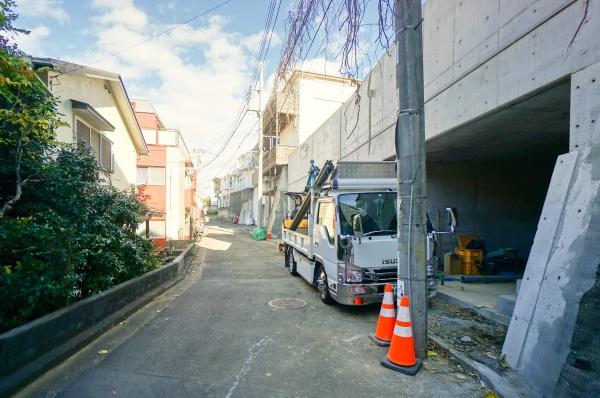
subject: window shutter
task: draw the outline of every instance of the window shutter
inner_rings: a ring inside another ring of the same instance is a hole
[[[161,167],[149,167],[148,170],[148,184],[151,185],[165,185],[165,168]]]
[[[144,185],[148,183],[148,168],[144,167],[138,167],[137,170],[137,183],[140,184]]]
[[[100,161],[100,142],[101,136],[96,130],[92,129],[91,128],[90,139],[90,147],[94,156],[99,163]]]
[[[82,122],[79,120],[77,120],[76,125],[76,134],[77,138],[76,147],[77,147],[82,143],[84,143],[84,145],[90,145],[90,128]]]
[[[101,166],[108,170],[112,172],[113,171],[112,164],[112,142],[103,136],[101,136],[101,141],[100,162]]]

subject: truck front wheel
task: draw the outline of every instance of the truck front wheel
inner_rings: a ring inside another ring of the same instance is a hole
[[[317,288],[319,292],[320,297],[323,303],[329,305],[335,303],[330,293],[327,281],[327,276],[324,267],[319,263],[317,274]]]

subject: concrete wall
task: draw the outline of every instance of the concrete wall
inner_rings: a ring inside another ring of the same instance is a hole
[[[228,211],[230,215],[237,215],[239,216],[241,212],[242,204],[249,201],[253,201],[254,195],[254,188],[248,188],[235,192],[231,192],[230,197],[230,202]]]
[[[590,0],[588,15],[573,43],[569,45],[584,15],[586,0],[428,0],[424,5],[424,61],[426,137],[432,138],[504,106],[525,95],[600,61],[600,21],[600,2]]]
[[[64,115],[62,118],[69,126],[62,126],[57,129],[57,141],[74,144],[74,116],[70,100],[73,99],[87,103],[93,107],[115,127],[115,131],[100,132],[113,142],[114,170],[110,177],[112,185],[120,189],[128,189],[131,185],[135,185],[136,177],[136,160],[137,154],[127,128],[118,108],[113,94],[107,90],[108,82],[101,79],[88,77],[76,74],[63,74],[56,79],[60,84],[50,86],[51,92],[59,98],[58,112]]]

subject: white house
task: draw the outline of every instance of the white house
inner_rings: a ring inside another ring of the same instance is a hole
[[[57,141],[76,145],[83,141],[92,148],[99,163],[109,174],[111,184],[120,189],[127,189],[136,183],[136,160],[138,156],[147,154],[148,150],[141,130],[138,124],[122,79],[118,74],[54,59],[32,57],[29,61],[47,87],[59,100],[58,111],[67,125],[57,128]]]

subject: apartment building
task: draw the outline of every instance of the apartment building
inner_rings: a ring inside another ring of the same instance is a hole
[[[279,236],[280,228],[274,226],[281,225],[284,200],[280,193],[287,190],[287,167],[289,154],[293,152],[307,140],[315,130],[340,108],[344,102],[356,92],[360,82],[350,79],[300,70],[296,70],[291,73],[281,90],[273,93],[267,103],[263,115],[263,190],[263,196],[259,201],[259,206],[262,206],[263,225],[273,232],[274,236]]]
[[[136,184],[138,188],[138,193],[149,208],[149,212],[145,221],[140,227],[140,232],[146,234],[159,247],[164,247],[167,240],[193,239],[196,230],[198,213],[196,202],[196,171],[189,151],[179,130],[166,128],[155,109],[150,101],[136,99],[131,102],[148,148],[148,155],[139,156],[137,160],[137,173]]]

